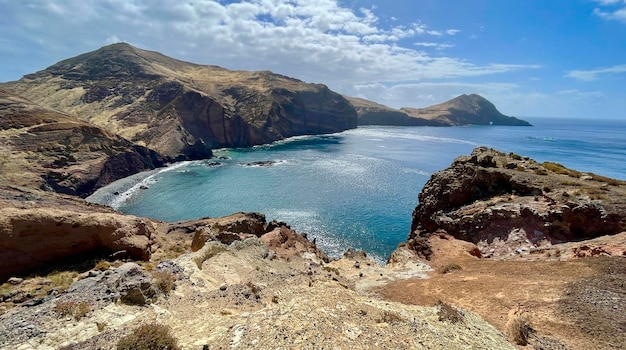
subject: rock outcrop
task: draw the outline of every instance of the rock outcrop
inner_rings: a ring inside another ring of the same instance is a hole
[[[82,118],[109,131],[175,159],[198,159],[210,157],[212,147],[243,147],[267,143],[293,136],[337,132],[357,127],[357,115],[351,104],[340,95],[319,84],[310,84],[266,71],[257,72],[233,71],[214,66],[204,66],[176,60],[155,52],[141,50],[123,42],[59,62],[42,71],[27,75],[18,81],[3,84],[3,86],[38,103]]]
[[[484,257],[498,254],[499,247],[507,247],[518,253],[531,251],[541,245],[577,241],[626,231],[626,182],[607,178],[593,174],[582,173],[566,168],[559,164],[547,162],[540,164],[526,157],[504,153],[484,147],[474,149],[471,155],[457,158],[450,167],[433,175],[426,184],[419,196],[419,204],[414,210],[409,244],[428,256],[428,248],[423,245],[423,238],[441,229],[456,238],[478,244]]]
[[[98,188],[124,177],[163,165],[163,159],[159,154],[142,146],[134,144],[101,128],[69,115],[36,104],[22,97],[0,89],[0,151],[0,178],[13,184],[19,184],[51,190],[56,192],[86,197]]]
[[[359,125],[385,125],[408,126],[443,126],[478,125],[497,125],[530,126],[528,122],[517,118],[504,115],[498,111],[492,103],[479,95],[475,94],[467,95],[463,94],[448,101],[425,108],[414,108],[404,107],[400,109],[395,109],[362,99],[348,97],[349,101],[353,104],[359,116]]]
[[[0,216],[0,280],[5,280],[11,276],[24,273],[47,264],[60,262],[71,257],[117,253],[121,257],[128,257],[140,260],[148,260],[151,255],[151,247],[155,226],[147,219],[118,214],[104,208],[75,206],[75,204],[58,201],[58,205],[66,205],[58,208],[43,206],[32,201],[29,208],[10,207],[5,201]]]

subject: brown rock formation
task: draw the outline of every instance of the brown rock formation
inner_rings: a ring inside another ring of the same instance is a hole
[[[347,97],[357,111],[359,118],[359,125],[388,125],[411,126],[455,126],[472,124],[477,125],[500,125],[531,126],[528,122],[517,118],[504,115],[498,111],[492,103],[477,94],[466,95],[464,94],[443,103],[423,108],[414,108],[404,107],[398,110],[366,100],[358,98]]]
[[[86,197],[96,189],[116,180],[144,170],[153,169],[163,164],[160,156],[155,152],[134,144],[101,128],[66,114],[40,106],[26,99],[4,90],[0,89],[0,139],[2,140],[0,160],[0,176],[7,182],[51,189],[57,192]]]
[[[441,229],[454,237],[478,244],[484,256],[498,255],[498,250],[504,249],[503,254],[514,250],[518,253],[531,251],[544,243],[552,244],[586,239],[623,232],[626,228],[626,182],[606,178],[592,174],[584,174],[550,162],[540,164],[530,159],[511,154],[507,155],[492,149],[481,147],[474,150],[471,155],[457,158],[450,167],[433,175],[419,195],[419,204],[414,211],[409,244],[418,250],[424,250],[423,238]]]
[[[116,213],[109,209],[95,205],[87,205],[81,200],[56,195],[56,194],[9,189],[2,187],[0,191],[0,253],[0,281],[16,274],[22,274],[48,263],[55,263],[70,257],[80,255],[91,255],[117,252],[134,259],[145,260],[150,259],[152,239],[156,228],[150,220]]]
[[[340,95],[319,84],[310,84],[266,71],[260,72],[231,71],[215,66],[205,66],[179,61],[154,52],[142,50],[124,43],[120,43],[62,61],[44,70],[2,85],[43,105],[76,115],[119,135],[170,157],[180,159],[197,159],[211,157],[210,147],[242,147],[272,142],[291,136],[337,132],[356,127],[357,115],[351,105]]]

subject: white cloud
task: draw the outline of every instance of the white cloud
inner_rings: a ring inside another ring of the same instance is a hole
[[[590,70],[573,70],[568,72],[565,77],[573,78],[578,80],[587,81],[593,81],[598,79],[602,75],[606,75],[626,73],[626,64],[624,65],[618,65],[611,67],[605,68],[601,68]]]
[[[598,3],[601,5],[605,6],[617,4],[622,2],[624,0],[593,0],[593,1]]]
[[[422,47],[433,48],[440,50],[448,48],[454,47],[454,45],[445,43],[425,42],[417,42],[413,44],[416,46]]]
[[[28,2],[9,2],[0,0],[0,4],[7,3],[10,18],[14,18],[16,26],[3,26],[0,35],[16,45],[31,45],[32,55],[44,53],[50,57],[47,64],[115,42],[123,40],[139,47],[160,52],[177,58],[199,63],[220,65],[228,68],[254,70],[267,69],[308,81],[323,82],[336,89],[357,84],[375,81],[391,82],[470,77],[501,73],[538,67],[531,65],[501,63],[477,64],[459,58],[428,54],[415,47],[399,47],[400,40],[425,36],[455,35],[459,31],[455,29],[438,30],[419,22],[389,27],[380,26],[375,8],[353,10],[342,6],[338,0],[242,0],[234,3],[212,0],[191,0],[182,2],[177,0],[106,0],[92,1],[72,0],[58,1],[32,0]],[[448,44],[439,44],[438,49],[446,48]],[[8,51],[0,46],[0,55]]]
[[[605,9],[595,8],[593,12],[600,17],[606,19],[613,20],[617,20],[626,23],[626,0],[595,0],[599,5],[605,7]],[[612,7],[609,9],[606,7]]]

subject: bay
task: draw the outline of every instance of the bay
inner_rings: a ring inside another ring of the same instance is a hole
[[[297,137],[267,145],[243,149],[216,150],[217,159],[177,163],[167,168],[121,180],[95,193],[89,200],[109,205],[125,213],[167,221],[176,221],[227,215],[239,211],[254,211],[263,213],[269,218],[287,222],[299,232],[304,232],[331,256],[339,256],[348,248],[363,250],[382,263],[398,244],[406,240],[410,227],[412,211],[418,202],[418,194],[432,173],[445,168],[458,156],[470,153],[474,147],[483,145],[531,157],[538,161],[554,161],[577,170],[626,180],[626,122],[619,120],[593,120],[538,118],[526,118],[535,126],[529,127],[486,126],[444,127],[401,127],[369,126],[330,135]]]

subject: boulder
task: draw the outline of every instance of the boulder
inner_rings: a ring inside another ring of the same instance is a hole
[[[80,254],[93,254],[110,253],[123,251],[125,255],[135,259],[148,260],[151,254],[151,242],[155,229],[152,222],[147,219],[107,212],[80,212],[49,208],[3,208],[0,217],[0,281],[16,274],[21,274],[40,266]]]
[[[151,302],[157,293],[151,282],[153,277],[152,275],[145,271],[137,264],[130,262],[122,265],[116,268],[97,273],[95,276],[88,277],[78,281],[69,288],[66,294],[59,298],[60,302],[67,300],[93,303],[100,302],[106,303],[119,301],[126,304],[133,305],[144,305]]]

